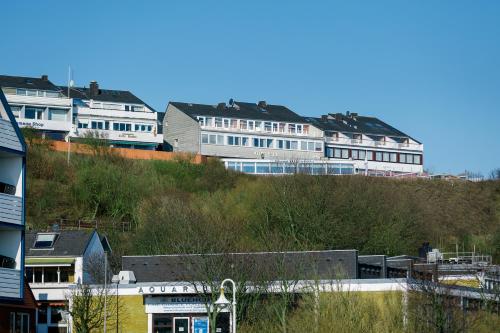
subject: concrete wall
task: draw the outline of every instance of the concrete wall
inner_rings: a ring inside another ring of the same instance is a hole
[[[200,153],[200,127],[197,121],[190,117],[169,103],[164,119],[163,126],[164,140],[167,144],[168,150],[185,152],[196,153]]]

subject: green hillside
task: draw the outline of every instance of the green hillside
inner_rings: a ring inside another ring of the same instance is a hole
[[[51,151],[44,143],[31,143],[28,155],[27,199],[27,220],[30,227],[42,229],[55,223],[60,219],[75,220],[81,219],[96,220],[109,234],[116,255],[174,253],[180,252],[339,249],[354,248],[365,254],[415,254],[422,242],[429,241],[435,247],[454,251],[456,242],[462,248],[469,249],[475,244],[477,250],[494,254],[497,259],[500,254],[500,181],[488,181],[479,183],[419,180],[399,180],[358,176],[315,176],[255,177],[228,172],[216,160],[204,165],[194,165],[184,161],[171,162],[127,160],[97,148],[95,156],[73,155],[68,166],[65,154]],[[109,227],[119,221],[130,222],[134,231],[123,233]]]

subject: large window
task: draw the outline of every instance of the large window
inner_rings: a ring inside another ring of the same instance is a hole
[[[25,118],[28,119],[32,119],[39,120],[43,119],[43,115],[44,109],[42,108],[31,107],[27,106],[26,108],[25,106]]]
[[[131,130],[131,124],[129,123],[113,123],[113,130],[116,131],[126,131],[130,132]]]
[[[416,164],[421,164],[421,155],[413,155],[413,163]]]
[[[22,111],[22,106],[14,105],[10,105],[11,110],[15,118],[19,118],[20,117],[21,109]]]
[[[30,325],[29,314],[27,313],[15,312],[11,312],[10,315],[10,333],[29,333],[30,331]]]
[[[49,233],[50,234],[37,234],[36,237],[35,244],[34,242],[33,248],[38,249],[52,248],[57,236],[57,234],[53,234]]]
[[[104,122],[100,121],[91,121],[91,128],[93,129],[97,129],[101,130],[104,129]]]
[[[66,121],[68,110],[65,109],[49,108],[49,118],[50,120],[59,121]]]

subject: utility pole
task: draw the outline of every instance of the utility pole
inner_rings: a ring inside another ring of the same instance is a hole
[[[104,293],[105,297],[104,304],[104,333],[107,333],[107,251],[105,251],[104,254],[105,254],[104,261]]]

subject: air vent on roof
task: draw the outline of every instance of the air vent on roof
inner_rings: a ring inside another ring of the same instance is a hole
[[[259,101],[258,103],[258,107],[265,110],[267,107],[267,102],[265,101]]]
[[[41,78],[41,80],[46,81],[48,81],[48,75],[42,75]]]
[[[27,79],[26,78],[25,83],[29,84],[33,84],[32,80],[31,79]]]

